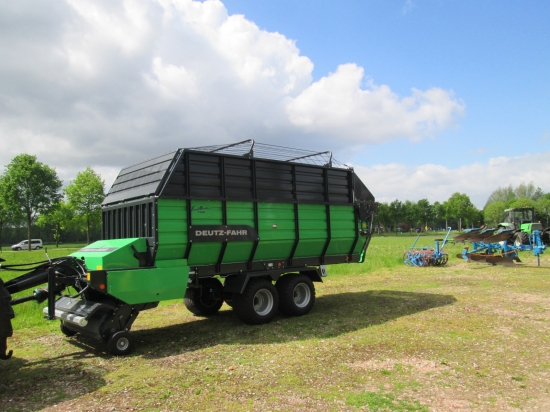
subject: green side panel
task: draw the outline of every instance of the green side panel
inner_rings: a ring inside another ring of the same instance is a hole
[[[227,225],[246,225],[254,227],[254,204],[251,202],[227,202],[226,207]],[[228,242],[222,263],[228,263],[247,262],[253,249],[254,241],[237,241],[235,242]]]
[[[111,271],[107,273],[107,289],[109,294],[129,304],[136,304],[183,298],[188,284],[189,270],[189,266],[177,266],[173,267]]]
[[[530,234],[533,233],[533,230],[538,230],[542,231],[542,227],[540,223],[523,223],[525,224],[521,224],[520,229],[522,232]]]
[[[223,225],[222,210],[222,202],[210,200],[191,200],[191,219],[192,225]],[[222,248],[222,242],[195,242],[192,246],[190,254],[188,258],[188,264],[191,266],[216,264]]]
[[[327,226],[327,214],[325,205],[314,205],[300,204],[298,206],[299,228],[299,242],[294,257],[316,257],[321,255],[325,246],[328,237]]]
[[[187,260],[185,259],[177,259],[173,260],[165,260],[157,261],[155,265],[158,268],[166,268],[183,267],[187,267]]]
[[[158,231],[158,247],[155,261],[158,267],[158,261],[176,259],[183,259],[188,240],[187,235],[187,217],[186,204],[185,200],[171,199],[158,199],[157,217],[158,221],[157,225]]]
[[[70,255],[85,261],[86,265],[89,270],[106,270],[111,269],[134,268],[139,267],[139,261],[134,256],[134,252],[131,247],[133,245],[138,252],[146,252],[146,238],[127,238],[125,239],[114,239],[97,241],[75,252]]]
[[[295,216],[293,204],[277,203],[258,203],[258,232],[260,241],[254,257],[255,261],[262,260],[285,259],[289,258],[295,241]]]
[[[330,205],[331,231],[331,241],[327,250],[326,255],[336,255],[349,254],[355,240],[357,228],[356,229],[354,206],[342,206]]]

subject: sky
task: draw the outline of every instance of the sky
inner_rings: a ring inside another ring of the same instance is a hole
[[[444,202],[455,192],[465,193],[481,209],[492,192],[499,187],[531,182],[546,192],[550,191],[550,2],[539,0],[508,1],[494,0],[267,0],[126,0],[114,2],[109,0],[0,0],[0,172],[18,153],[34,154],[40,161],[53,167],[66,185],[88,166],[101,174],[108,190],[120,169],[179,148],[236,142],[248,139],[263,143],[317,151],[331,150],[336,159],[352,166],[379,202],[426,200]]]

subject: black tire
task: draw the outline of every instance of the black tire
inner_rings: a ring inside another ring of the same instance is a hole
[[[313,306],[315,299],[315,289],[312,281],[308,276],[301,274],[289,274],[282,276],[276,284],[276,288],[279,295],[279,311],[283,314],[289,316],[301,316],[309,313]]]
[[[124,356],[130,353],[133,349],[133,339],[129,332],[125,331],[120,331],[113,334],[109,339],[107,343],[108,347],[110,353],[116,356]]]
[[[277,289],[269,280],[260,278],[253,278],[248,283],[243,293],[234,295],[232,302],[234,311],[239,319],[245,323],[255,325],[268,323],[273,319],[277,312],[279,305],[279,299]]]
[[[523,232],[518,232],[514,237],[514,245],[517,246],[525,245],[529,244],[529,236],[527,233]]]
[[[63,334],[68,337],[71,337],[77,334],[78,332],[68,328],[63,322],[62,320],[60,324],[60,329]]]
[[[185,305],[190,312],[197,316],[209,316],[217,313],[223,304],[223,287],[220,281],[216,278],[202,278],[199,283],[200,288],[188,288],[185,295],[184,302]]]

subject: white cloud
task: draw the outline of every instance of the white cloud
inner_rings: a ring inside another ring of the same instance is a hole
[[[533,154],[528,154],[521,156],[492,158],[486,163],[476,163],[452,169],[436,164],[429,164],[413,167],[406,166],[402,164],[376,165],[369,167],[356,166],[355,171],[379,202],[390,202],[396,199],[416,201],[426,197],[431,203],[437,201],[442,202],[447,200],[453,193],[458,192],[467,194],[477,208],[483,208],[490,194],[497,188],[511,185],[515,187],[522,183],[532,182],[546,192],[550,191],[550,163],[547,161],[550,151]]]
[[[452,98],[452,94],[436,87],[423,92],[414,88],[412,96],[400,99],[387,85],[377,86],[371,83],[366,90],[360,88],[364,74],[362,68],[354,64],[346,64],[338,67],[336,72],[315,82],[298,96],[287,103],[287,112],[292,123],[307,132],[327,136],[341,136],[345,142],[354,144],[377,143],[403,137],[418,140],[452,125],[457,114],[461,114],[465,106]]]
[[[356,146],[399,138],[418,140],[451,126],[464,109],[464,104],[454,98],[452,92],[439,89],[413,90],[410,96],[399,97],[388,86],[369,83],[363,88],[364,70],[353,64],[345,64],[315,83],[312,78],[313,62],[299,51],[294,41],[281,34],[264,31],[243,16],[229,14],[219,0],[126,0],[118,2],[99,0],[21,1],[1,3],[0,11],[0,137],[3,147],[0,157],[0,165],[4,165],[21,152],[36,154],[40,160],[56,168],[66,181],[88,165],[111,175],[122,167],[175,148],[237,141],[252,138],[268,143],[307,148],[312,138],[325,149],[337,150],[343,144]]]

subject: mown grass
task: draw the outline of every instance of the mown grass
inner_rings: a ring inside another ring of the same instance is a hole
[[[404,250],[412,244],[414,236],[401,236],[375,237],[370,245],[365,263],[329,266],[329,275],[317,288],[317,303],[309,315],[297,318],[277,317],[270,324],[259,326],[242,325],[225,304],[218,315],[207,319],[195,317],[187,312],[181,301],[172,301],[140,315],[132,331],[138,344],[135,353],[125,358],[110,357],[102,345],[84,338],[66,338],[58,332],[58,322],[45,322],[40,312],[33,318],[35,303],[26,303],[15,308],[18,318],[28,316],[27,327],[19,318],[14,322],[15,332],[9,344],[15,353],[11,360],[0,363],[0,410],[218,410],[231,411],[254,410],[415,411],[468,409],[493,411],[510,410],[550,410],[548,379],[550,371],[550,256],[543,256],[540,268],[536,266],[536,259],[526,253],[522,255],[523,265],[509,267],[468,264],[453,256],[461,251],[462,245],[449,245],[450,262],[444,267],[408,268],[400,261]],[[419,245],[433,244],[433,237],[427,236],[419,240]]]

